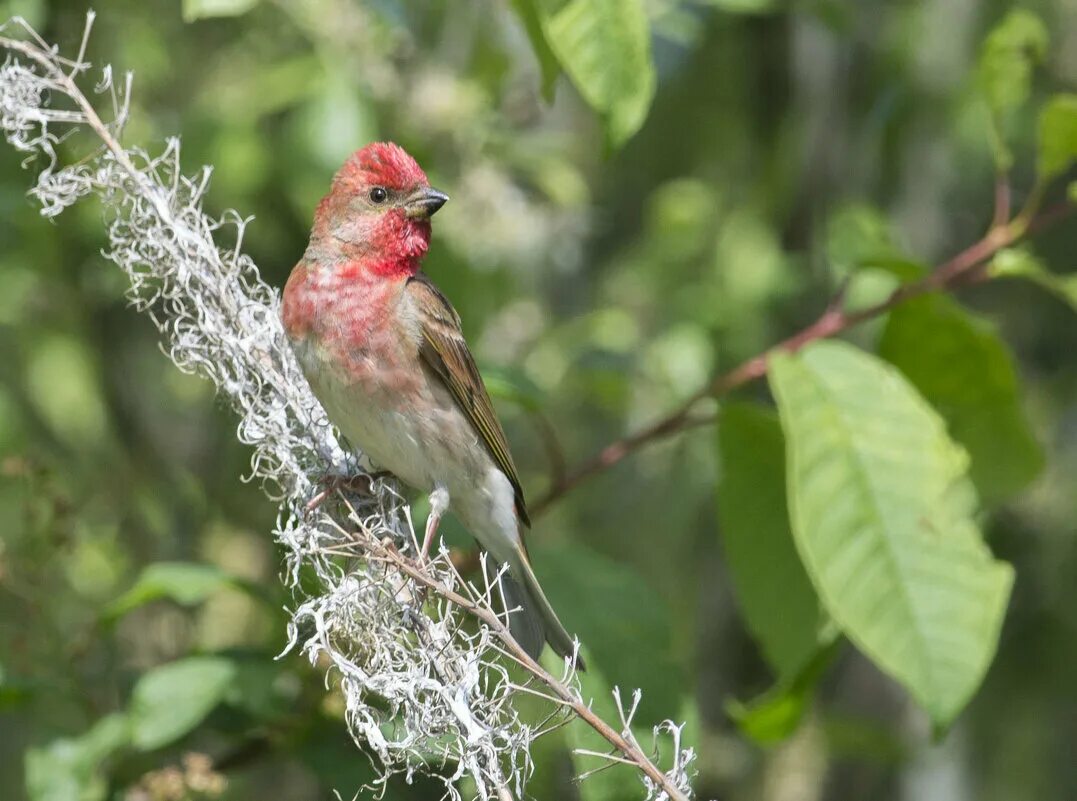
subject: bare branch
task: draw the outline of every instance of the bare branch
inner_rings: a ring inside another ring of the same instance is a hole
[[[878,317],[910,299],[932,293],[953,290],[972,279],[985,280],[986,276],[977,270],[999,251],[1014,244],[1025,236],[1038,231],[1073,212],[1073,205],[1064,204],[1037,215],[1043,191],[1037,184],[1021,213],[1010,222],[994,223],[982,238],[936,268],[923,279],[900,286],[881,302],[859,310],[845,311],[840,303],[831,302],[818,318],[801,330],[729,371],[715,377],[672,412],[644,429],[608,444],[592,457],[566,472],[530,507],[533,517],[537,517],[551,505],[592,477],[605,471],[646,446],[700,424],[701,418],[693,413],[702,400],[721,397],[766,375],[769,356],[776,351],[795,352],[812,342],[836,336],[864,322]],[[1004,190],[998,189],[996,212],[1009,209],[1009,186]],[[715,419],[714,414],[701,419],[704,423]]]

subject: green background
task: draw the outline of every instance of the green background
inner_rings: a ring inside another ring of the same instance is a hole
[[[255,215],[243,242],[267,281],[280,287],[305,247],[312,209],[348,152],[375,138],[402,143],[453,200],[437,215],[426,270],[453,301],[499,406],[528,497],[538,499],[558,469],[534,410],[539,407],[569,465],[677,405],[716,371],[730,368],[813,320],[850,270],[854,302],[881,298],[907,257],[933,265],[979,238],[991,217],[995,161],[976,65],[981,41],[1013,4],[976,0],[647,1],[651,52],[615,47],[622,73],[613,89],[549,72],[579,53],[577,41],[537,55],[524,24],[530,2],[435,3],[339,0],[207,0],[180,2],[101,2],[88,58],[135,72],[134,111],[124,140],[155,150],[180,133],[186,169],[215,166],[207,209]],[[927,718],[898,685],[824,627],[798,565],[773,552],[783,578],[771,612],[748,612],[760,545],[782,537],[781,443],[764,383],[743,390],[720,448],[712,425],[661,442],[578,488],[536,521],[531,541],[540,578],[597,660],[596,681],[645,689],[640,721],[687,720],[699,798],[1046,801],[1077,796],[1077,369],[1077,319],[1069,306],[1029,282],[997,281],[959,293],[976,320],[946,304],[914,304],[850,337],[900,367],[972,454],[971,476],[986,504],[978,518],[990,548],[1017,573],[996,656],[978,692],[947,734],[934,741]],[[204,381],[182,375],[161,355],[152,323],[126,306],[124,276],[105,259],[100,205],[83,202],[49,223],[25,195],[34,177],[8,146],[0,147],[0,799],[166,798],[161,772],[192,751],[211,755],[232,799],[349,797],[370,770],[347,736],[340,701],[297,653],[278,662],[291,598],[278,581],[282,556],[270,537],[277,511],[256,486],[241,482],[250,454],[235,440],[235,420]],[[1031,104],[1004,119],[1017,202],[1034,182],[1037,108],[1049,93],[1077,86],[1077,9],[1067,0],[1022,3],[1044,19],[1052,40],[1031,80]],[[633,799],[639,787],[617,771],[573,786],[569,731],[536,746],[535,798]],[[21,13],[68,52],[78,48],[84,3],[2,0],[0,20]],[[1035,254],[1061,273],[1076,268],[1077,230],[1070,219],[1034,240]],[[391,784],[388,799],[436,798],[436,786]],[[788,629],[775,652],[756,644],[773,622]],[[133,739],[116,734],[113,712],[135,719]],[[721,539],[738,525],[759,537]],[[967,379],[962,365],[991,365]],[[765,692],[763,715],[746,712]],[[454,546],[470,542],[447,525]]]

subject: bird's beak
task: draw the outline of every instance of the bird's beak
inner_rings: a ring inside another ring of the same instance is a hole
[[[440,209],[449,199],[447,195],[430,187],[423,187],[412,194],[404,203],[405,212],[407,217],[413,219],[427,219]]]

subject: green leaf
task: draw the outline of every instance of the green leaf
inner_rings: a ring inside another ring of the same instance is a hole
[[[1005,277],[1022,278],[1033,282],[1052,293],[1077,310],[1077,274],[1059,275],[1051,272],[1027,250],[1018,248],[1000,250],[991,262],[990,269],[991,274],[996,277]]]
[[[1039,147],[1037,168],[1041,180],[1046,182],[1068,170],[1077,158],[1077,94],[1061,94],[1051,97],[1041,112],[1039,122]]]
[[[256,6],[261,0],[182,0],[182,17],[185,22],[192,22],[203,18],[238,16],[247,12]]]
[[[828,258],[840,275],[870,268],[878,268],[891,273],[903,281],[913,280],[925,272],[924,267],[910,258],[895,240],[888,221],[876,208],[864,204],[849,204],[837,211],[829,220],[827,232],[827,248]]]
[[[814,590],[797,553],[789,526],[786,500],[784,441],[776,414],[751,404],[730,404],[723,407],[718,428],[718,443],[722,474],[718,487],[718,512],[726,559],[745,622],[780,681],[792,680],[814,656],[827,638],[823,631],[826,620]]]
[[[1040,18],[1029,10],[1015,8],[989,34],[981,49],[977,76],[978,84],[991,112],[993,147],[1000,169],[1007,170],[1012,164],[1012,155],[1005,143],[1001,127],[1007,116],[1026,101],[1030,92],[1032,70],[1046,56],[1049,40],[1047,29]]]
[[[966,474],[968,455],[947,436],[943,421],[896,369],[841,342],[817,342],[795,355],[780,353],[771,356],[769,374],[787,440],[788,480],[792,527],[798,550],[826,610],[853,642],[883,670],[905,686],[940,727],[948,725],[975,692],[994,654],[1013,579],[1011,566],[993,559],[973,519],[977,511],[975,491]]]
[[[584,99],[604,117],[608,141],[617,148],[639,130],[645,119],[655,92],[656,79],[651,54],[649,25],[641,0],[572,0],[551,15],[542,15],[542,25],[549,45]]]
[[[1042,470],[1044,458],[1021,407],[1016,371],[1011,354],[989,323],[970,314],[946,297],[936,296],[906,302],[891,312],[879,344],[879,354],[896,366],[946,421],[950,435],[967,450],[971,459],[970,476],[984,502],[998,503],[1020,492]]]
[[[1049,36],[1045,25],[1037,15],[1025,9],[1014,9],[990,32],[981,48],[978,70],[979,85],[993,113],[999,115],[1014,110],[1025,102],[1029,95],[1032,69],[1045,58],[1049,42]]]
[[[632,569],[576,544],[539,544],[532,548],[534,568],[544,589],[569,632],[577,635],[593,657],[588,664],[604,672],[611,681],[630,692],[638,687],[646,690],[639,712],[641,723],[657,723],[680,706],[680,667],[673,657],[670,633],[670,613],[663,599]]]
[[[101,719],[87,732],[79,737],[59,739],[41,748],[29,748],[25,755],[25,782],[27,794],[31,801],[104,801],[108,786],[99,769],[102,761],[130,741],[130,728],[127,718],[121,714],[111,714]]]
[[[114,619],[150,602],[168,598],[184,606],[194,606],[204,601],[215,592],[224,587],[234,585],[233,580],[216,566],[206,564],[175,562],[160,562],[146,566],[133,586],[106,607],[104,614],[107,618]]]
[[[831,662],[836,649],[832,647],[817,651],[813,658],[805,664],[799,673],[782,682],[764,694],[746,703],[733,700],[728,701],[725,706],[727,712],[743,734],[762,746],[774,745],[784,740],[794,733],[809,707],[820,677]]]
[[[151,750],[171,743],[193,730],[225,697],[236,674],[235,664],[231,660],[220,657],[205,656],[187,658],[158,667],[144,674],[134,688],[129,711],[134,745],[143,750]]]
[[[542,16],[537,5],[538,0],[510,0],[523,25],[540,69],[542,95],[547,102],[553,102],[556,80],[560,74],[560,65],[545,36],[542,23]]]

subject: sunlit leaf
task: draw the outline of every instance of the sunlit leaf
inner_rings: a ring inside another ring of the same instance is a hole
[[[236,674],[235,663],[223,657],[204,656],[182,659],[151,670],[143,674],[134,688],[129,710],[134,745],[143,750],[151,750],[171,743],[193,730],[225,697]]]
[[[846,344],[820,341],[795,355],[775,354],[770,361],[770,377],[787,440],[791,519],[798,550],[829,615],[869,658],[904,685],[941,728],[949,724],[976,690],[994,653],[1013,578],[1011,566],[993,559],[974,521],[977,506],[974,488],[966,474],[968,455],[948,437],[943,421],[896,369]]]
[[[641,0],[572,0],[552,14],[542,13],[542,25],[549,45],[584,99],[604,117],[608,139],[614,147],[621,145],[641,127],[649,109],[655,91],[656,79],[651,54],[649,25]]]
[[[1025,102],[1029,94],[1032,70],[1046,55],[1049,39],[1047,28],[1036,14],[1026,9],[1014,9],[988,35],[981,48],[978,78],[981,88],[992,110],[997,114],[1011,111]]]
[[[929,297],[907,302],[891,312],[879,345],[879,354],[898,367],[945,420],[950,434],[971,456],[970,476],[984,502],[997,502],[1009,498],[1025,487],[1042,469],[1044,457],[1021,407],[1016,372],[1011,354],[991,326],[944,297]]]
[[[803,669],[827,638],[823,631],[826,620],[814,590],[797,553],[789,526],[786,499],[784,441],[776,414],[748,404],[730,404],[723,407],[717,433],[722,475],[718,487],[718,512],[726,559],[736,592],[736,596],[747,625],[780,681],[789,680]]]
[[[1059,94],[1051,98],[1040,113],[1039,131],[1038,173],[1043,180],[1049,180],[1065,172],[1077,159],[1077,94]]]

